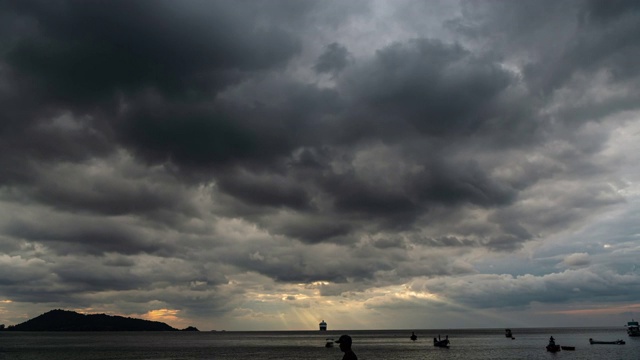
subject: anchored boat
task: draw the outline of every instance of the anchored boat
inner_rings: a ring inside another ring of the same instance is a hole
[[[561,346],[555,343],[555,340],[552,335],[549,340],[549,342],[547,346],[546,345],[546,350],[553,353],[561,351]]]
[[[625,344],[625,341],[620,339],[613,341],[597,341],[590,338],[589,341],[590,344],[613,344],[620,345]]]
[[[546,350],[549,352],[556,352],[561,351],[561,347],[562,346],[553,344],[549,344],[546,346]]]
[[[449,348],[449,344],[450,342],[447,335],[445,338],[446,339],[440,339],[440,336],[437,338],[434,337],[434,346],[437,347],[445,348]]]
[[[640,327],[638,322],[633,320],[629,322],[628,322],[626,326],[627,328],[627,332],[628,336],[635,337],[636,337],[640,336]]]

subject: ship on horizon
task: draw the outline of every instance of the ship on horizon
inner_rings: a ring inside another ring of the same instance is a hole
[[[322,331],[326,331],[327,329],[327,323],[323,320],[322,320],[319,325],[319,330]]]
[[[639,337],[640,335],[640,327],[638,322],[633,319],[631,321],[626,324],[628,336],[633,337]]]

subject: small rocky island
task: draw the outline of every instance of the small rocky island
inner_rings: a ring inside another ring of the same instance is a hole
[[[183,330],[176,329],[163,322],[102,314],[82,314],[72,311],[55,309],[22,323],[4,328],[3,331],[199,331],[194,327],[189,327]]]

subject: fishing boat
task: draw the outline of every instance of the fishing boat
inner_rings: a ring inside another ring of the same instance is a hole
[[[561,346],[556,344],[554,339],[551,335],[548,345],[546,346],[546,350],[553,353],[561,351]]]
[[[574,351],[575,349],[575,347],[573,346],[561,346],[561,349],[567,351]]]
[[[415,335],[415,332],[412,332],[412,335],[410,336],[410,340],[415,341],[417,340],[417,335]]]
[[[505,337],[509,338],[513,338],[511,329],[505,329]]]
[[[597,341],[590,338],[589,341],[590,344],[611,344],[620,345],[625,344],[625,341],[620,339],[613,341]]]
[[[638,322],[632,319],[632,321],[628,322],[626,326],[627,328],[627,332],[628,336],[632,337],[636,337],[640,336],[640,327]]]
[[[440,336],[437,338],[434,337],[434,346],[436,347],[445,348],[449,348],[449,344],[450,342],[448,339],[448,334],[445,339],[440,339]]]
[[[557,352],[561,351],[561,347],[562,346],[553,344],[549,344],[546,346],[546,350],[549,352]]]

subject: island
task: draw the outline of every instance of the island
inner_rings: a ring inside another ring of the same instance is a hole
[[[197,328],[190,326],[188,328],[181,330],[174,328],[163,322],[102,314],[83,314],[72,311],[56,309],[19,324],[8,326],[0,330],[5,331],[198,331]]]

